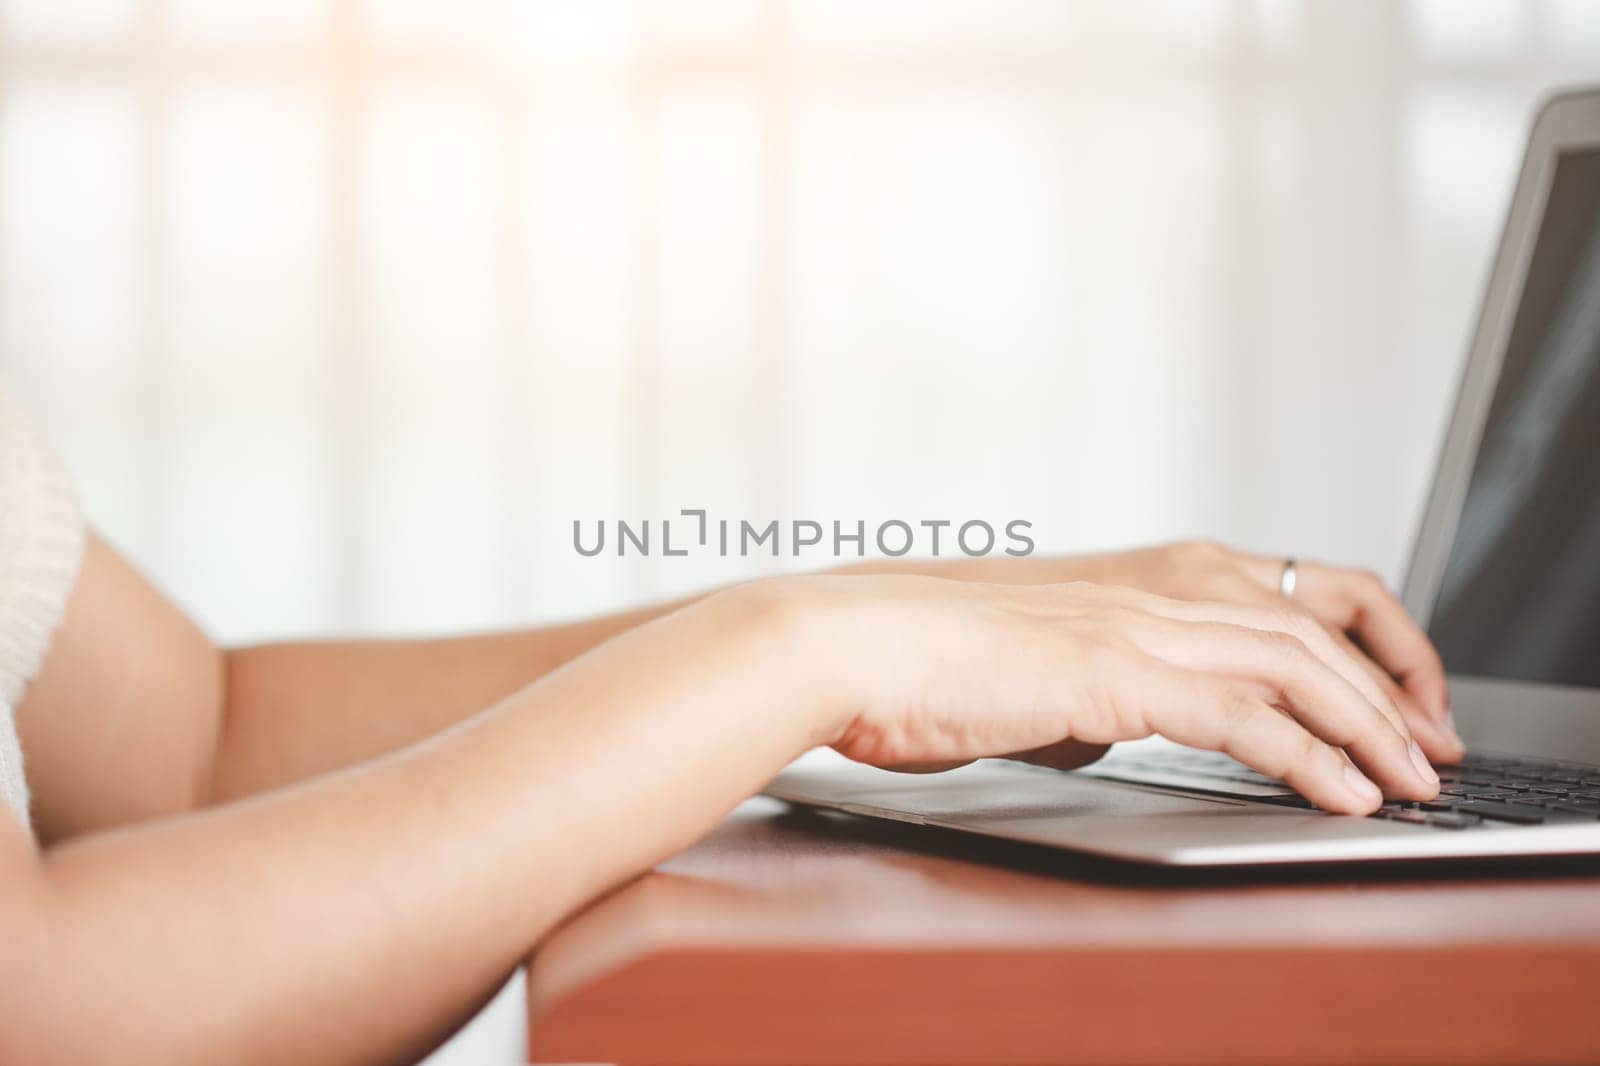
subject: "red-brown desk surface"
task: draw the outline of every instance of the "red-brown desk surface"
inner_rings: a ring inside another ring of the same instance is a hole
[[[1600,1061],[1600,872],[1506,873],[1374,879],[1327,873],[1312,880],[1175,884],[1158,877],[1133,878],[1097,864],[909,826],[792,810],[774,800],[748,801],[697,846],[580,914],[551,936],[529,964],[530,1046],[534,1062],[704,1063],[1085,1062],[1103,1063],[1376,1062],[1522,1063]]]

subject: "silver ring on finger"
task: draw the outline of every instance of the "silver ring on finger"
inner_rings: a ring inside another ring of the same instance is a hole
[[[1293,598],[1297,584],[1297,560],[1293,556],[1285,558],[1279,582],[1279,593],[1286,599]]]

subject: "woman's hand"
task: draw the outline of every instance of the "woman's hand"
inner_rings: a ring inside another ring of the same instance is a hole
[[[1294,598],[1287,601],[1277,590],[1284,563],[1281,557],[1258,556],[1199,540],[1105,555],[952,561],[943,571],[951,577],[1024,584],[1082,581],[1124,586],[1183,600],[1234,603],[1314,618],[1394,703],[1426,753],[1437,762],[1455,762],[1466,751],[1450,720],[1445,669],[1430,641],[1375,573],[1309,562],[1298,562]]]
[[[1438,779],[1413,741],[1395,701],[1350,650],[1305,613],[1236,603],[1190,602],[1123,588],[1087,584],[997,585],[910,576],[801,578],[786,586],[817,625],[818,661],[827,665],[825,705],[840,708],[827,739],[842,754],[871,764],[900,769],[929,769],[1002,754],[1066,768],[1087,761],[1111,743],[1159,734],[1186,745],[1226,752],[1270,777],[1281,778],[1327,811],[1370,813],[1383,796],[1423,800],[1437,795]]]
[[[1428,638],[1376,573],[1310,562],[1299,562],[1293,600],[1286,600],[1278,590],[1284,559],[1258,556],[1207,542],[1189,542],[1121,553],[1059,560],[1058,565],[1070,578],[1130,586],[1173,598],[1246,604],[1276,611],[1304,612],[1321,623],[1395,704],[1426,753],[1440,763],[1457,761],[1466,751],[1450,720],[1445,668]]]

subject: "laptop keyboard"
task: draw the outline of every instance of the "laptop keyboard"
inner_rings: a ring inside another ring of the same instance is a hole
[[[1371,817],[1449,830],[1487,827],[1530,826],[1600,820],[1600,768],[1515,757],[1470,754],[1458,765],[1438,767],[1442,793],[1432,802],[1388,802]],[[1088,773],[1105,778],[1220,795],[1279,806],[1313,810],[1315,806],[1282,783],[1264,776],[1227,756],[1216,753],[1186,750],[1112,757],[1085,769]]]

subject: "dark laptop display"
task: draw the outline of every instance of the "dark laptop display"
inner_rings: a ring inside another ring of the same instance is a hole
[[[1560,155],[1495,393],[1431,621],[1430,632],[1452,674],[1600,689],[1600,398],[1600,150]]]

